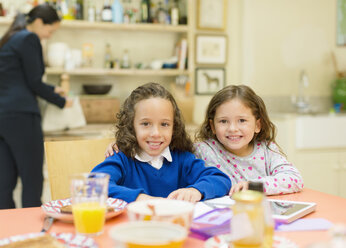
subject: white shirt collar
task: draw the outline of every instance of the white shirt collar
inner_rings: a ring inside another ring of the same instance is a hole
[[[154,157],[149,155],[145,152],[143,151],[139,153],[141,154],[136,154],[135,157],[138,160],[142,162],[146,162],[150,164],[152,166],[157,169],[159,169],[162,167],[163,163],[163,159],[165,158],[168,160],[166,161],[172,162],[172,159],[169,147],[167,146],[160,155]]]

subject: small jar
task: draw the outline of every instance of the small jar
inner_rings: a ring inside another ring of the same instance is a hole
[[[231,222],[231,234],[234,248],[246,247],[257,248],[261,248],[263,244],[265,236],[265,222],[263,204],[263,194],[259,192],[251,190],[246,190],[235,193],[232,197],[235,203],[232,207],[233,214]]]

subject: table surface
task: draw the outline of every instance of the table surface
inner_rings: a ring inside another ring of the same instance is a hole
[[[309,189],[305,189],[299,193],[268,197],[271,198],[295,201],[309,201],[317,203],[316,211],[303,218],[323,218],[335,223],[341,223],[346,224],[346,216],[345,212],[346,206],[346,198],[342,198],[337,196],[327,194]],[[44,214],[40,207],[28,208],[16,209],[0,210],[0,239],[11,236],[35,232],[39,232],[41,230],[44,217]],[[293,241],[299,245],[299,247],[303,247],[314,242],[329,240],[328,231],[303,231],[295,232],[276,232],[274,235],[283,236]],[[108,235],[108,231],[115,225],[122,222],[128,221],[126,213],[124,212],[118,216],[107,221],[105,227],[104,233],[94,238],[98,244],[100,248],[113,246],[112,240]],[[63,232],[75,232],[73,224],[59,221],[55,221],[49,232],[54,232],[58,233]],[[183,246],[186,248],[196,248],[204,246],[204,241],[189,237]]]

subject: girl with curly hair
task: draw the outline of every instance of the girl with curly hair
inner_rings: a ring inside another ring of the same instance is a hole
[[[102,172],[110,174],[109,191],[109,196],[122,199],[128,202],[159,197],[182,200],[193,202],[222,196],[228,193],[231,187],[231,182],[228,176],[215,167],[205,167],[204,161],[196,158],[193,153],[193,144],[185,130],[185,126],[182,120],[181,113],[172,95],[162,86],[156,83],[149,83],[135,89],[125,101],[116,117],[116,126],[117,130],[115,136],[119,151],[108,157],[100,164],[95,167],[91,172]]]

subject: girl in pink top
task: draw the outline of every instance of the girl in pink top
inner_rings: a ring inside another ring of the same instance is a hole
[[[195,152],[196,156],[204,160],[207,166],[215,166],[230,176],[233,185],[230,191],[230,195],[243,189],[247,189],[249,181],[263,181],[265,193],[269,195],[276,194],[283,194],[295,192],[299,192],[303,187],[303,180],[301,174],[292,164],[288,162],[285,155],[275,141],[276,129],[274,125],[269,119],[265,105],[263,101],[250,87],[243,85],[236,86],[230,85],[217,92],[211,100],[207,109],[205,119],[201,127],[196,136]]]

